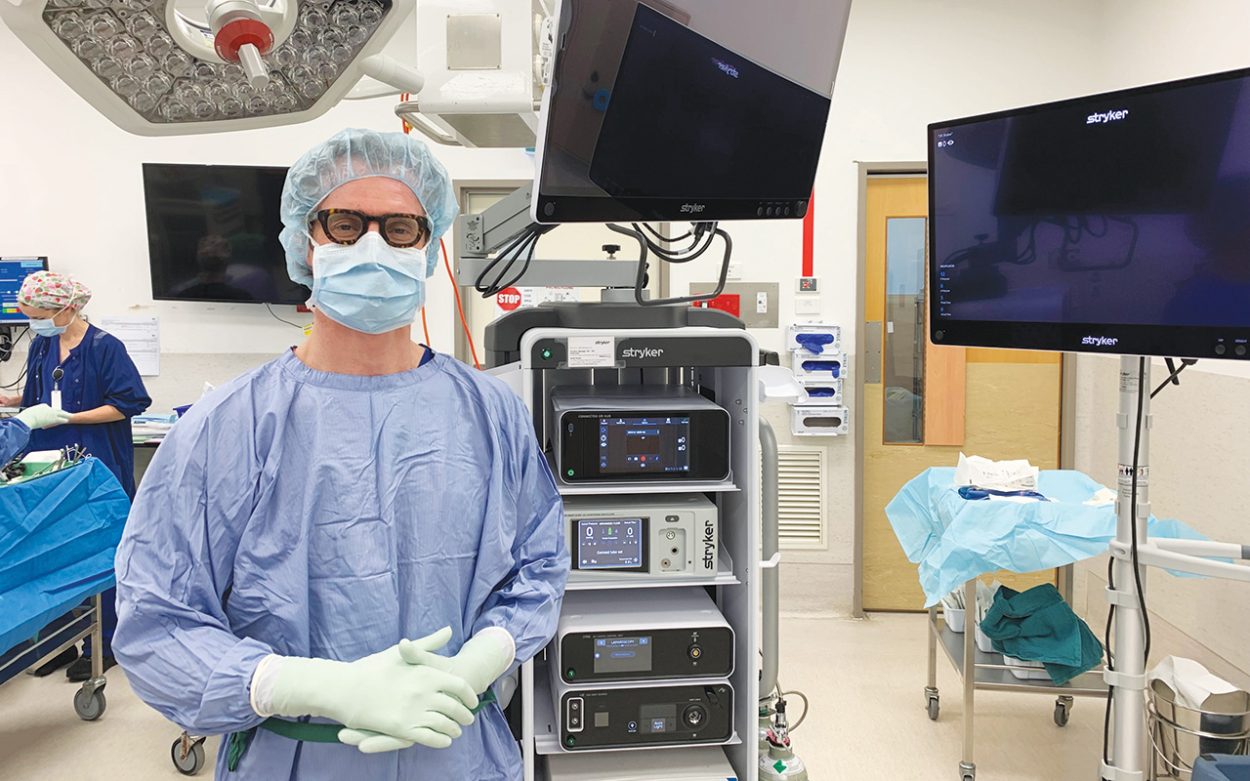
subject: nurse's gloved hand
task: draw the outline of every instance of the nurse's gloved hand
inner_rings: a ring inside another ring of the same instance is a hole
[[[49,428],[67,423],[70,419],[70,413],[55,409],[46,404],[38,404],[24,409],[13,417],[25,424],[31,431]]]
[[[446,748],[475,720],[471,711],[479,703],[471,685],[452,673],[429,665],[409,664],[397,645],[354,662],[271,655],[262,660],[252,679],[252,706],[258,715],[290,717],[315,716],[335,721],[350,729],[365,730],[434,748]],[[403,641],[428,654],[444,646],[453,634],[448,627],[419,641]]]
[[[441,656],[423,647],[420,642],[400,641],[399,652],[409,664],[430,666],[445,671],[465,680],[477,694],[483,693],[509,669],[515,657],[515,642],[510,633],[499,627],[488,627],[479,632],[466,642],[457,655],[449,658]],[[377,753],[407,749],[414,743],[388,734],[361,730],[345,729],[339,732],[339,741],[355,746],[363,753]]]

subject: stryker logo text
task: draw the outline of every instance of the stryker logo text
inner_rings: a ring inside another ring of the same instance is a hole
[[[1103,124],[1127,119],[1129,112],[1126,108],[1118,110],[1111,110],[1104,112],[1098,112],[1091,114],[1087,117],[1087,125],[1099,124]]]
[[[621,353],[621,357],[627,359],[638,359],[642,358],[653,359],[657,359],[663,356],[664,352],[663,348],[624,348]]]
[[[703,539],[703,545],[704,549],[702,559],[704,570],[710,572],[715,570],[715,545],[713,528],[711,522],[706,524]]]
[[[690,214],[698,214],[703,212],[706,208],[706,204],[692,203],[687,204],[682,204],[680,207],[680,212]]]
[[[1114,338],[1098,336],[1087,336],[1082,339],[1081,344],[1085,346],[1106,347],[1115,347],[1118,343],[1118,338]]]
[[[736,79],[739,78],[739,72],[736,67],[717,58],[712,58],[712,60],[722,72],[731,77]]]

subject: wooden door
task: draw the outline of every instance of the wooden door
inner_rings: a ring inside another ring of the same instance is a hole
[[[905,558],[883,509],[906,482],[930,466],[955,466],[960,452],[996,459],[1025,458],[1043,469],[1057,469],[1060,449],[1061,354],[932,346],[927,337],[927,181],[920,176],[870,178],[867,190],[865,308],[865,350],[857,365],[864,379],[863,414],[864,462],[860,465],[863,484],[863,605],[866,610],[920,610],[924,602],[915,566]],[[994,576],[1018,589],[1056,578],[1054,570],[1024,575],[1001,573]]]

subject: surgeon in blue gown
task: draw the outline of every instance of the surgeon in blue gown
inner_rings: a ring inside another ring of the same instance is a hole
[[[536,654],[554,634],[570,563],[563,539],[561,502],[523,402],[499,381],[412,341],[411,325],[436,259],[435,247],[457,212],[447,173],[421,142],[403,135],[348,129],[303,156],[289,170],[283,197],[284,241],[291,278],[313,288],[314,329],[306,342],[205,397],[171,430],[147,471],[117,555],[120,621],[113,649],[139,697],[179,725],[199,734],[230,734],[217,761],[218,780],[513,781],[522,777],[521,755],[498,703],[489,703],[472,718],[462,680],[407,653],[419,637],[439,662],[461,660],[478,639],[492,632],[507,639],[512,668]],[[266,718],[301,719],[344,724],[370,745],[297,741],[266,728]],[[234,772],[226,768],[230,744],[247,747]]]

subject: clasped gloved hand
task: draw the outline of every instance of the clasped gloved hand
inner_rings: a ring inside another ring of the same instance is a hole
[[[410,665],[443,671],[465,681],[477,695],[483,693],[508,670],[515,658],[515,642],[510,633],[499,627],[488,627],[480,631],[464,644],[456,656],[448,658],[437,654],[420,642],[402,641],[398,647],[401,655]],[[385,730],[355,729],[348,728],[340,731],[339,740],[346,744],[356,746],[362,753],[377,753],[406,749],[418,742]]]
[[[70,419],[70,413],[55,409],[46,404],[39,404],[25,408],[18,413],[14,417],[33,431],[53,427],[67,423]]]
[[[351,662],[272,655],[263,659],[252,679],[252,705],[258,715],[296,718],[304,716],[324,717],[345,725],[343,732],[363,730],[435,748],[446,748],[475,720],[471,710],[479,705],[475,690],[464,679],[440,665],[413,663],[410,659],[431,657],[452,638],[450,627],[416,641],[406,640],[379,653]]]

